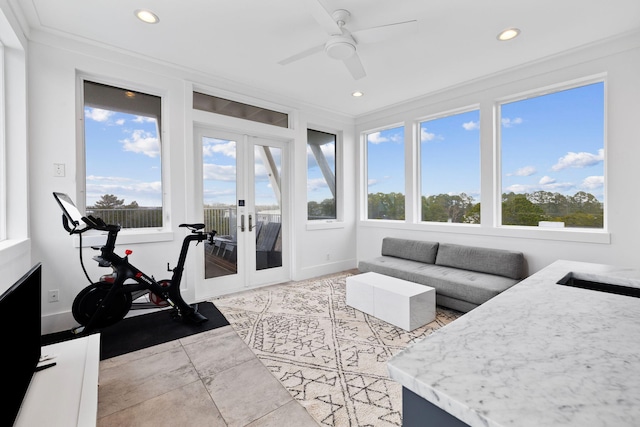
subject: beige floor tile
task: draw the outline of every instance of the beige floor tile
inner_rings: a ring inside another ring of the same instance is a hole
[[[272,412],[257,420],[248,425],[247,427],[318,427],[319,425],[301,405],[296,401],[291,401]]]
[[[106,369],[117,366],[137,360],[145,358],[149,356],[180,347],[180,342],[176,340],[132,352],[119,356],[104,360],[100,362],[100,369]]]
[[[210,378],[204,379],[205,384],[223,417],[230,427],[244,426],[272,412],[292,400],[291,396],[287,391],[257,358],[252,358],[251,360],[226,370]]]
[[[226,424],[201,381],[198,380],[139,404],[99,419],[97,425],[99,427],[164,427],[191,426],[226,427]]]
[[[218,336],[226,334],[235,331],[231,325],[221,327],[217,328],[207,331],[182,338],[177,341],[176,342],[184,346],[188,345],[207,339],[212,339]]]
[[[100,370],[99,378],[98,417],[105,416],[140,403],[168,392],[199,379],[197,373],[182,347],[173,349],[139,359],[113,367]]]
[[[209,337],[184,346],[185,350],[192,362],[201,377],[209,377],[242,363],[257,357],[233,329],[228,329],[226,333]]]

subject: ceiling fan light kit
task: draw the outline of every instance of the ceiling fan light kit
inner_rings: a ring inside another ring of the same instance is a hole
[[[355,54],[356,50],[355,42],[344,36],[334,36],[328,41],[325,46],[325,50],[328,56],[334,59],[340,60],[344,60],[349,58]]]

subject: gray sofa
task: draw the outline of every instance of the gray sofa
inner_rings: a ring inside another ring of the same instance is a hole
[[[360,261],[357,268],[362,272],[374,272],[433,287],[436,291],[436,304],[463,312],[467,312],[492,298],[517,283],[524,278],[525,263],[523,254],[519,252],[434,242],[385,237],[382,243],[381,256],[373,259]]]

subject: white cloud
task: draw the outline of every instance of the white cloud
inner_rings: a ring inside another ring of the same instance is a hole
[[[328,187],[327,183],[326,182],[323,178],[318,178],[314,179],[311,179],[307,181],[307,188],[308,192],[312,192],[320,190],[327,189]]]
[[[428,132],[426,128],[422,126],[421,131],[421,142],[428,142],[434,140],[436,137],[437,136],[433,133]]]
[[[516,125],[522,124],[523,122],[522,118],[517,117],[519,118],[517,118],[512,119],[508,118],[502,118],[501,121],[503,126],[507,128],[512,127]]]
[[[469,131],[473,130],[477,130],[480,128],[480,124],[479,122],[469,121],[471,122],[463,123],[463,125],[462,125],[465,130]]]
[[[368,187],[370,187],[375,185],[379,182],[378,181],[377,179],[369,179],[368,182]]]
[[[203,146],[203,157],[210,157],[218,153],[231,158],[236,158],[236,141],[231,141],[213,139],[213,143],[205,143]]]
[[[119,126],[121,126],[125,124],[125,119],[119,119],[115,121],[115,124]]]
[[[108,121],[111,116],[116,113],[112,111],[102,109],[94,108],[85,108],[85,118],[99,122],[104,122]]]
[[[124,177],[106,176],[102,176],[90,175],[86,177],[87,182],[88,181],[110,182],[115,183],[132,182],[133,180],[129,178]]]
[[[533,175],[538,172],[534,166],[526,166],[524,167],[519,169],[512,173],[508,173],[507,176],[529,176]]]
[[[373,144],[378,144],[389,141],[389,139],[384,137],[382,137],[381,132],[373,132],[375,133],[368,134],[367,137],[367,141]]]
[[[206,162],[203,166],[203,174],[205,180],[216,180],[223,181],[232,182],[236,180],[236,167],[231,165],[224,165],[206,164]]]
[[[402,136],[396,133],[392,134],[391,137],[382,136],[381,132],[375,132],[367,135],[367,142],[374,144],[378,144],[386,142],[403,142]]]
[[[124,150],[136,153],[141,153],[150,157],[154,158],[160,155],[160,144],[158,138],[151,133],[141,130],[133,130],[131,137],[120,141],[123,145]]]
[[[604,186],[604,176],[590,176],[585,178],[582,182],[580,187],[584,189],[591,190],[593,190],[601,188]]]
[[[149,117],[143,116],[139,116],[138,114],[133,121],[133,122],[138,123],[154,123],[156,122],[156,118]]]
[[[566,191],[575,188],[575,184],[568,182],[561,182],[559,183],[554,179],[545,175],[537,184],[514,184],[503,189],[504,192],[525,193],[532,193],[536,191],[542,191],[557,192]]]
[[[548,176],[545,176],[541,178],[539,182],[540,185],[545,185],[552,184],[556,182],[556,179],[552,178]]]
[[[604,159],[604,149],[599,149],[597,154],[582,152],[577,153],[573,152],[569,152],[564,156],[558,159],[558,161],[552,168],[553,171],[557,171],[568,168],[582,168],[595,165],[603,161]]]

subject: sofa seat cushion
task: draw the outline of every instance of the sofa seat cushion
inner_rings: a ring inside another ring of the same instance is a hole
[[[358,267],[361,272],[371,271],[436,288],[436,295],[441,295],[479,305],[487,301],[515,284],[520,280],[490,274],[431,264],[387,256],[383,256],[367,261],[361,261]]]
[[[495,249],[458,245],[445,243],[441,243],[439,246],[435,263],[438,265],[502,276],[513,279],[522,279],[524,271],[524,255],[520,252]]]

